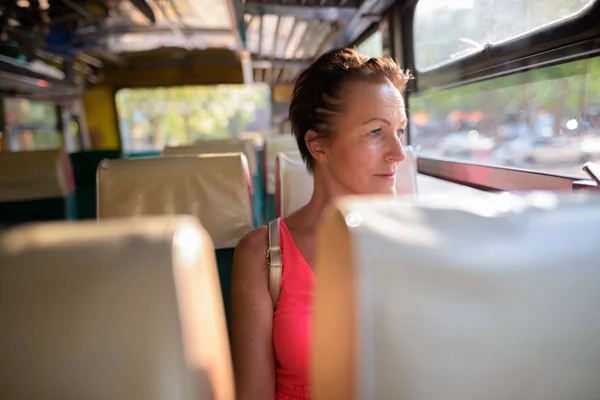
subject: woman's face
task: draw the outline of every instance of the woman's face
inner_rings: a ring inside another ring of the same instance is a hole
[[[331,191],[336,195],[357,194],[395,194],[395,177],[398,164],[406,158],[400,139],[406,128],[407,121],[403,99],[399,91],[390,83],[383,84],[364,82],[352,82],[345,85],[342,92],[346,105],[345,111],[336,117],[333,122],[333,135],[323,140],[321,153],[317,158],[317,165],[324,170],[326,179]]]

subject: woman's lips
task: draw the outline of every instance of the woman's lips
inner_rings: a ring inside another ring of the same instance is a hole
[[[385,179],[392,180],[396,178],[396,173],[394,172],[395,173],[379,174],[375,174],[375,176],[380,178]]]

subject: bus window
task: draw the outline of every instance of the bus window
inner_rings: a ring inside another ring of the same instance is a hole
[[[545,28],[549,25],[575,16],[590,7],[595,0],[457,0],[451,1],[421,0],[417,3],[414,20],[415,63],[417,71],[424,71],[473,53],[481,51],[486,44],[497,44],[531,32],[533,30]]]
[[[18,151],[27,151],[53,149],[60,147],[63,141],[59,126],[55,105],[51,103],[30,100],[19,98],[4,98],[4,105],[7,135],[4,141],[10,140],[10,146],[7,142],[3,144],[3,150]]]
[[[382,33],[379,29],[370,36],[365,40],[357,46],[357,50],[362,53],[371,57],[383,57],[383,42]]]
[[[362,53],[371,57],[392,57],[390,34],[390,31],[388,22],[385,18],[379,24],[376,31],[371,34],[356,46],[357,50]]]
[[[123,152],[136,152],[162,151],[165,146],[177,146],[191,144],[200,139],[240,138],[258,134],[267,135],[270,129],[271,109],[270,88],[264,84],[248,84],[240,85],[193,86],[162,88],[122,89],[117,92],[116,100]]]
[[[456,159],[463,161],[502,166],[510,166],[568,176],[586,176],[580,167],[587,161],[600,161],[600,58],[592,58],[530,71],[514,75],[475,83],[440,91],[411,96],[408,103],[411,114],[411,141],[420,155]]]

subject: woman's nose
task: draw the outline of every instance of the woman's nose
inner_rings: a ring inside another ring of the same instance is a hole
[[[393,162],[400,162],[406,159],[406,155],[403,148],[400,138],[395,138],[395,140],[391,141],[390,147],[386,155],[386,161]]]

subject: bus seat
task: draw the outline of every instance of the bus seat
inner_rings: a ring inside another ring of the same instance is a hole
[[[196,216],[210,235],[215,245],[226,313],[229,322],[230,287],[231,271],[235,246],[244,235],[253,229],[252,211],[248,168],[245,157],[239,153],[193,156],[165,157],[146,159],[124,160],[106,160],[101,163],[98,172],[98,215],[99,219],[132,216],[171,214],[187,214]]]
[[[559,195],[535,192],[525,196],[497,195],[492,199],[484,195],[409,197],[397,199],[381,198],[349,198],[340,200],[326,212],[317,239],[316,270],[318,282],[314,299],[313,342],[310,368],[313,399],[429,399],[433,400],[520,399],[540,400],[596,398],[600,390],[598,375],[600,368],[600,316],[598,312],[600,271],[597,229],[600,224],[600,197],[583,194]]]
[[[10,226],[25,222],[77,219],[77,206],[74,194],[75,188],[73,173],[69,158],[63,149],[20,152],[0,152],[0,225]]]
[[[102,399],[123,400],[140,399],[153,400],[234,399],[232,365],[222,304],[219,297],[213,246],[207,233],[193,217],[180,216],[81,222],[70,224],[57,222],[17,227],[0,236],[1,293],[0,322],[5,329],[0,330],[0,399]]]
[[[91,151],[84,151],[70,154],[70,160],[73,168],[75,184],[75,192],[77,203],[78,219],[96,219],[96,174],[99,163],[104,159],[116,159],[121,158],[121,152],[118,150],[93,150]]]
[[[313,185],[312,175],[308,171],[302,159],[299,151],[291,151],[278,154],[276,160],[276,179],[275,212],[275,217],[285,217],[308,203],[312,195]],[[398,165],[396,180],[396,191],[398,195],[417,194],[417,165],[413,150],[411,146],[405,147],[406,159]]]
[[[162,156],[192,155],[201,154],[224,153],[242,152],[247,157],[250,172],[253,177],[257,175],[256,149],[252,140],[246,139],[237,139],[232,138],[228,139],[221,139],[199,140],[192,145],[178,146],[168,146],[163,149]]]
[[[269,221],[275,218],[275,210],[276,160],[277,155],[282,152],[299,151],[294,137],[290,134],[285,134],[266,138],[263,151],[263,173],[264,181],[263,186],[265,189],[265,219]]]
[[[256,227],[262,225],[261,206],[264,201],[264,194],[259,179],[257,161],[257,149],[251,139],[239,139],[232,138],[228,139],[213,139],[207,140],[205,139],[199,140],[192,145],[182,146],[169,146],[165,148],[162,154],[164,156],[192,155],[203,154],[216,154],[238,152],[243,153],[247,158],[252,178],[252,186],[254,224]]]
[[[313,185],[313,179],[302,159],[299,151],[290,151],[292,152],[279,153],[276,158],[276,173],[275,208],[275,217],[284,217],[292,213],[307,204],[311,200]]]
[[[258,166],[258,156],[259,152],[254,140],[249,138],[243,139],[229,138],[231,139],[209,139],[211,140],[201,139],[196,141],[194,145],[201,149],[201,153],[219,153],[236,151],[237,152],[241,151],[247,158],[252,179],[253,207],[253,211],[255,224],[256,228],[262,224],[261,206],[264,202],[264,191],[259,179]]]

